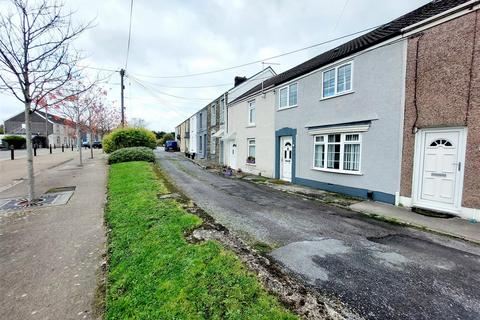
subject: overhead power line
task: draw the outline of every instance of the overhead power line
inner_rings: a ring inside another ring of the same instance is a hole
[[[146,84],[142,81],[130,75],[127,77],[151,93],[153,92],[156,94],[154,95],[159,94],[179,99],[197,101],[209,101],[212,99],[208,98],[194,98],[186,97],[175,95],[161,91],[155,89],[150,87],[150,89],[147,84]]]
[[[133,12],[133,8],[134,0],[131,0],[130,5],[130,12],[129,25],[129,29],[127,47],[127,51],[126,55],[125,68],[123,69],[127,69],[129,56],[131,40],[132,22]]]
[[[118,72],[120,70],[116,69],[112,69],[100,67],[85,66],[79,65],[81,66],[77,66],[80,68],[85,69],[90,69],[102,71],[114,72]]]
[[[349,1],[350,0],[345,0],[344,4],[342,8],[339,16],[334,26],[332,33],[335,32],[342,18]]]
[[[181,78],[192,77],[222,72],[239,68],[259,63],[273,59],[289,55],[306,50],[323,45],[333,42],[356,35],[362,33],[366,32],[379,27],[379,26],[370,27],[356,32],[345,35],[325,41],[305,47],[288,52],[262,59],[253,61],[246,63],[234,66],[204,72],[187,74],[179,75],[161,76],[140,74],[132,74],[137,77],[150,78],[164,79]]]
[[[161,84],[149,81],[143,80],[142,81],[142,82],[147,83],[153,86],[161,88],[183,89],[194,89],[209,88],[222,87],[231,86],[234,84],[233,83],[213,84],[209,85],[189,86],[173,86]]]

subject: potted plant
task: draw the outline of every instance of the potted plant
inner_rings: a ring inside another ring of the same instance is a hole
[[[248,156],[246,162],[248,164],[255,164],[255,157],[251,156]]]

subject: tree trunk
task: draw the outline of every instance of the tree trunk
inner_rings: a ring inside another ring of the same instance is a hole
[[[28,181],[27,188],[28,193],[27,196],[29,203],[35,199],[34,184],[34,177],[33,156],[33,152],[31,136],[31,116],[30,112],[31,102],[25,102],[25,131],[26,137],[27,159],[27,177]]]
[[[79,165],[81,166],[83,165],[82,156],[82,147],[80,133],[80,118],[81,117],[77,116],[76,129],[77,143],[77,147],[79,151]]]
[[[90,130],[90,138],[89,142],[90,146],[90,151],[91,155],[90,158],[92,159],[94,158],[93,151],[92,141],[93,139],[93,130]]]

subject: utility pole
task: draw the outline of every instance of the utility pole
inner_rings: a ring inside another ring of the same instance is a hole
[[[121,84],[121,126],[124,127],[125,125],[125,117],[124,96],[124,88],[125,90],[124,82],[125,70],[123,69],[120,70]]]

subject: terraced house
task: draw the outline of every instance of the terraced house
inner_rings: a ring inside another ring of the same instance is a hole
[[[474,110],[478,110],[478,44],[475,40],[478,29],[478,1],[444,1],[432,2],[395,20],[265,81],[230,103],[240,111],[237,117],[249,119],[236,127],[238,152],[241,162],[233,164],[245,171],[267,175],[295,183],[394,204],[413,205],[460,214],[459,206],[461,197],[458,193],[462,185],[463,168],[461,155],[446,156],[438,150],[448,154],[445,144],[439,147],[430,171],[425,171],[423,147],[417,146],[418,159],[413,163],[413,139],[433,130],[436,140],[447,143],[444,136],[453,130],[458,142],[465,141],[466,126],[470,126],[470,145],[466,149],[478,160],[478,121]],[[478,200],[473,191],[479,188],[479,175],[470,174],[468,196],[462,204],[479,208]],[[425,39],[425,48],[416,57],[416,39]],[[471,157],[465,164],[471,171],[480,169]],[[457,165],[454,181],[447,179],[452,168],[452,163]],[[456,78],[453,89],[448,73]],[[429,127],[436,126],[444,129],[422,129],[418,126]],[[425,138],[418,138],[417,144],[424,143]],[[425,178],[421,182],[412,172]],[[448,163],[446,169],[437,163]],[[417,67],[423,63],[421,75]],[[466,147],[459,146],[459,153]],[[256,115],[252,121],[252,109]],[[412,197],[412,178],[414,185]],[[475,211],[467,210],[472,215]]]
[[[228,117],[224,153],[225,163],[234,169],[284,180],[289,182],[392,204],[449,212],[467,218],[480,218],[480,174],[480,64],[479,13],[480,1],[456,0],[440,0],[431,2],[419,8],[280,74],[263,80],[253,88],[228,101]]]
[[[448,212],[467,218],[479,220],[480,216],[480,36],[480,1],[458,1],[464,3],[440,15],[428,19],[404,29],[407,36],[405,110],[403,133],[402,174],[400,193],[400,204]]]
[[[276,74],[270,66],[248,78],[246,77],[235,77],[233,87],[222,94],[175,128],[176,138],[182,147],[182,139],[188,139],[189,146],[188,151],[190,156],[194,154],[197,159],[202,159],[212,164],[217,164],[222,165],[226,163],[225,157],[228,157],[232,147],[231,143],[234,133],[229,133],[228,118],[228,110],[227,106],[229,99],[232,100],[243,94],[258,84]],[[186,138],[187,134],[182,134],[182,126],[190,128],[189,138]],[[186,125],[187,120],[190,123]],[[230,148],[227,152],[226,148]]]

